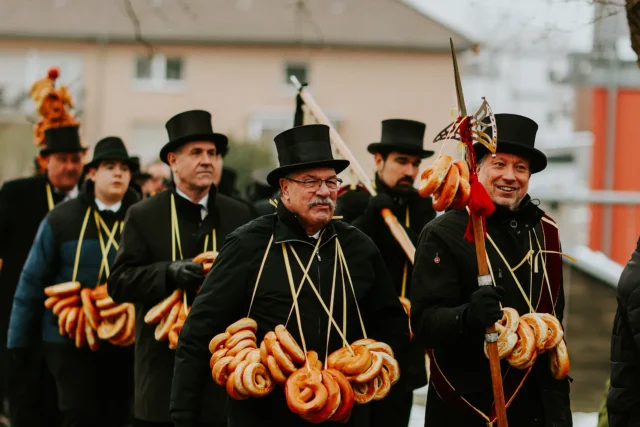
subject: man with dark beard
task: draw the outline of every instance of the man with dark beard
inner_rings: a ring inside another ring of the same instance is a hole
[[[409,299],[411,278],[413,264],[391,233],[380,213],[382,209],[389,208],[402,224],[411,240],[415,244],[422,229],[435,215],[430,198],[421,198],[413,186],[422,159],[429,157],[435,153],[423,149],[423,141],[426,125],[417,121],[401,119],[391,119],[382,121],[382,130],[381,141],[368,145],[368,151],[373,154],[377,171],[375,177],[374,187],[379,194],[372,197],[362,185],[343,188],[339,197],[337,215],[342,215],[345,221],[349,222],[371,237],[380,250],[398,296]],[[415,342],[410,348],[409,354],[399,360],[403,374],[399,383],[384,400],[372,404],[372,426],[407,426],[409,422],[414,390],[427,384],[424,350]]]

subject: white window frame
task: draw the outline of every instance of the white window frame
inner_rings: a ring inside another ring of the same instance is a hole
[[[159,53],[154,55],[151,61],[151,78],[147,79],[143,78],[138,78],[137,73],[137,62],[141,55],[136,55],[132,61],[133,73],[133,81],[135,89],[141,91],[164,92],[180,92],[184,90],[186,86],[186,81],[184,77],[184,72],[185,62],[183,57],[177,56],[182,62],[182,75],[180,80],[170,80],[166,78],[167,64],[167,57],[163,54]]]

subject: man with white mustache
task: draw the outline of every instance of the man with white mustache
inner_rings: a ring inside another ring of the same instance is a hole
[[[431,354],[431,374],[424,425],[481,427],[496,418],[492,410],[493,396],[488,359],[484,353],[485,330],[503,317],[502,308],[511,307],[521,316],[531,312],[553,314],[562,323],[564,304],[561,251],[557,226],[538,206],[527,193],[531,175],[542,171],[547,165],[547,157],[534,146],[538,125],[529,118],[513,114],[496,114],[497,134],[497,152],[492,154],[480,143],[473,144],[477,160],[477,175],[496,207],[495,212],[486,219],[486,246],[491,281],[496,286],[478,286],[478,269],[474,244],[464,239],[469,217],[466,210],[450,210],[429,223],[422,231],[417,249],[412,288],[412,323],[416,337]],[[570,427],[572,423],[569,394],[569,378],[551,374],[549,351],[537,353],[534,349],[530,366],[515,367],[506,358],[501,361],[501,365],[509,425],[521,427]]]

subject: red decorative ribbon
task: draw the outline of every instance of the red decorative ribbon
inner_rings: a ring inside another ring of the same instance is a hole
[[[482,219],[483,231],[486,235],[486,217],[490,216],[495,210],[495,206],[481,182],[479,182],[476,171],[477,167],[475,152],[473,148],[473,138],[471,122],[471,116],[461,116],[456,120],[459,125],[459,133],[461,142],[467,147],[469,168],[470,172],[470,197],[468,205],[470,213],[464,238],[471,243],[475,242],[473,231],[472,215],[478,216]]]

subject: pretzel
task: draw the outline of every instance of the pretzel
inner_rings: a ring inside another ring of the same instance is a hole
[[[217,361],[221,358],[225,356],[228,351],[228,349],[223,348],[214,352],[211,357],[210,362],[210,367],[212,370],[214,366]]]
[[[85,314],[86,322],[96,331],[101,321],[100,315],[98,311],[94,305],[92,298],[93,291],[89,288],[85,288],[80,292],[80,296],[82,301],[82,307]]]
[[[162,341],[167,339],[170,330],[173,325],[176,321],[183,302],[179,301],[173,305],[168,315],[161,320],[157,325],[155,331],[154,336],[157,341]]]
[[[180,289],[176,289],[170,296],[161,301],[153,307],[145,314],[144,318],[144,322],[148,324],[155,324],[157,323],[170,312],[176,302],[178,302],[182,297],[182,292]]]
[[[116,305],[110,308],[102,310],[100,310],[99,315],[100,313],[100,317],[105,318],[114,317],[126,312],[128,305],[125,303],[117,305]]]
[[[76,326],[75,341],[76,348],[81,348],[85,346],[87,339],[86,340],[85,323],[85,314],[83,310],[79,310],[77,322]]]
[[[449,170],[442,184],[433,194],[433,200],[432,204],[435,211],[445,211],[453,201],[459,188],[460,178],[459,168],[454,165],[448,169]]]
[[[98,300],[104,299],[109,297],[109,295],[107,291],[107,285],[105,284],[101,284],[103,285],[98,286],[91,291],[91,297],[92,299],[97,301]]]
[[[518,341],[518,336],[516,332],[518,328],[520,318],[518,313],[515,309],[508,307],[503,307],[503,316],[495,325],[496,329],[499,333],[498,342],[497,342],[499,358],[501,360],[509,356],[515,347]],[[484,346],[484,352],[486,357],[489,358],[487,344],[485,341]]]
[[[94,330],[89,323],[90,322],[85,322],[85,332],[87,343],[92,351],[96,351],[99,349],[100,345],[100,341],[97,339],[96,334]],[[86,316],[85,319],[87,319]]]
[[[225,356],[217,360],[212,369],[212,378],[217,384],[225,387],[230,373],[228,369],[228,365],[235,359],[231,356]]]
[[[233,356],[237,355],[240,351],[248,347],[251,348],[257,348],[257,345],[255,341],[249,339],[245,339],[245,340],[240,341],[237,345],[228,351],[227,355],[229,356]]]
[[[261,397],[265,396],[271,392],[275,386],[275,383],[272,379],[266,367],[262,363],[250,362],[242,373],[242,381],[245,388],[252,397]]]
[[[545,349],[548,350],[555,348],[562,340],[564,333],[562,326],[556,317],[550,314],[546,313],[536,313],[536,315],[541,317],[545,322],[548,327],[547,335],[545,342]]]
[[[267,367],[274,381],[279,385],[283,385],[287,382],[287,378],[282,371],[278,365],[275,358],[271,354],[267,358]]]
[[[279,342],[274,342],[271,348],[272,354],[284,374],[288,376],[294,373],[297,369],[290,356],[284,352]]]
[[[51,296],[53,297],[49,297],[45,300],[44,307],[48,309],[52,309],[55,305],[56,303],[60,301],[61,298],[56,296]]]
[[[326,388],[328,395],[327,401],[323,407],[317,411],[304,413],[300,414],[303,419],[312,423],[320,423],[327,420],[336,412],[340,405],[341,399],[340,386],[331,374],[322,371],[322,385]]]
[[[532,358],[536,356],[536,339],[530,326],[525,321],[520,319],[519,322],[517,331],[518,339],[517,343],[511,353],[506,359],[513,367],[521,369],[526,369],[528,363],[530,363]]]
[[[327,402],[329,396],[327,389],[322,382],[322,375],[319,371],[302,368],[293,373],[286,381],[285,388],[285,395],[287,403],[291,411],[297,414],[303,414],[320,410]],[[302,391],[307,388],[311,391],[312,398],[303,400],[300,396]]]
[[[382,357],[383,361],[383,370],[386,370],[388,373],[390,382],[392,386],[396,384],[400,378],[401,373],[398,361],[393,357],[386,353],[381,353],[377,353]]]
[[[238,366],[239,366],[241,362],[245,361],[245,359],[249,353],[256,349],[249,348],[245,348],[239,352],[238,353],[234,358],[234,359],[229,365],[228,369],[231,371],[235,371]]]
[[[443,211],[450,207],[456,209],[464,209],[468,202],[470,197],[471,191],[469,180],[470,176],[468,166],[464,160],[458,160],[453,162],[451,156],[447,155],[440,155],[431,167],[425,169],[421,175],[421,182],[419,190],[419,195],[425,198],[433,195],[433,208],[437,211]]]
[[[377,377],[374,378],[374,386],[376,387],[376,391],[374,395],[373,400],[380,400],[387,396],[390,391],[391,387],[391,383],[389,374],[386,369],[382,369]]]
[[[224,344],[231,336],[232,335],[227,332],[223,332],[213,337],[209,344],[209,351],[213,354],[218,350],[221,348],[225,348]]]
[[[78,315],[80,308],[76,306],[71,307],[66,317],[64,329],[69,338],[75,339],[76,326],[77,324]]]
[[[327,421],[332,421],[346,423],[349,419],[354,403],[354,391],[347,379],[341,372],[334,369],[327,369],[323,371],[323,376],[325,373],[332,376],[337,383],[340,389],[341,401],[339,406],[332,416]]]
[[[306,356],[306,364],[311,368],[315,368],[319,370],[322,370],[323,366],[322,362],[319,359],[318,355],[316,351],[310,350],[312,351],[307,351]]]
[[[284,325],[278,325],[275,329],[275,334],[283,349],[291,358],[292,362],[296,364],[300,364],[305,362],[305,353],[285,327]]]
[[[529,313],[522,316],[521,319],[525,321],[533,330],[534,334],[536,338],[536,349],[538,353],[540,353],[546,350],[546,344],[548,329],[547,323],[543,320],[541,316],[536,315],[532,313]]]
[[[77,305],[80,300],[80,296],[75,295],[73,296],[65,297],[61,299],[54,305],[52,310],[54,315],[60,315],[63,309],[67,307],[71,307]]]
[[[453,163],[452,157],[448,155],[440,155],[431,167],[427,168],[421,175],[421,183],[419,191],[420,196],[426,198],[435,192],[442,184]]]
[[[65,334],[66,318],[68,314],[71,309],[71,307],[64,307],[61,311],[58,320],[59,331],[60,335],[64,336]]]
[[[366,383],[352,383],[353,390],[354,394],[354,399],[355,403],[361,404],[365,404],[370,402],[374,397],[377,391],[375,381],[371,381]]]
[[[553,378],[557,380],[562,380],[566,378],[570,370],[570,362],[566,345],[563,339],[557,346],[550,351],[549,355],[550,363],[550,367],[552,374]]]
[[[76,294],[80,291],[81,287],[80,282],[72,281],[49,286],[44,289],[45,295],[49,297],[58,297],[62,299],[72,296]]]
[[[112,344],[122,346],[126,346],[132,344],[135,340],[135,307],[129,303],[125,303],[127,308],[126,313],[126,320],[125,325],[119,333],[108,341]]]
[[[367,347],[361,346],[351,346],[351,351],[348,347],[344,347],[335,351],[329,356],[327,361],[329,368],[334,368],[342,372],[347,376],[358,375],[366,371],[371,366],[372,360],[371,353]]]
[[[209,261],[214,262],[218,255],[218,251],[207,251],[202,253],[201,253],[196,256],[191,260],[196,263],[202,264],[206,261]]]
[[[121,314],[117,318],[113,323],[106,320],[102,321],[97,330],[98,335],[99,339],[108,340],[115,336],[124,328],[126,320],[127,315],[126,312]]]
[[[257,330],[257,324],[254,319],[248,318],[243,318],[235,322],[226,329],[229,334],[233,335],[238,332],[245,330],[248,330],[254,333],[254,335]]]
[[[224,343],[225,348],[231,349],[237,345],[242,341],[246,339],[251,340],[255,342],[256,337],[253,331],[247,330],[243,330],[231,335],[231,337],[226,340],[225,345]]]
[[[110,297],[106,297],[95,301],[95,305],[97,309],[104,310],[109,309],[116,306],[116,302]]]
[[[248,365],[249,361],[244,360],[238,364],[237,368],[230,374],[230,378],[233,377],[233,385],[236,390],[240,395],[248,397],[250,395],[243,383],[242,378],[242,374],[245,369]],[[229,370],[231,370],[231,363],[229,366]],[[227,383],[227,387],[229,387],[229,383]]]
[[[354,377],[354,381],[360,383],[370,382],[371,381],[378,376],[383,366],[383,359],[379,352],[372,351],[371,354],[372,358],[372,362],[369,368],[364,372]]]
[[[244,394],[240,392],[236,386],[236,371],[230,373],[225,384],[227,393],[230,397],[236,400],[244,400],[249,397],[248,393]]]
[[[385,353],[394,358],[394,353],[390,346],[387,344],[382,342],[376,341],[376,342],[368,344],[365,346],[372,352],[376,352]]]

